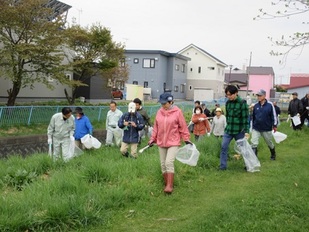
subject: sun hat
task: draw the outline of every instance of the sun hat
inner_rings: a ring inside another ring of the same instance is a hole
[[[160,95],[159,100],[158,102],[162,104],[164,104],[170,101],[173,101],[173,96],[169,93],[164,93]]]
[[[214,111],[218,112],[222,112],[221,108],[216,108],[216,110]]]

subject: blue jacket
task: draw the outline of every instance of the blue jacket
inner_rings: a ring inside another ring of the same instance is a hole
[[[81,139],[84,135],[88,134],[92,134],[92,131],[93,129],[89,119],[87,116],[83,115],[82,117],[78,119],[75,116],[75,131],[74,136],[75,140],[77,140]]]
[[[260,102],[259,102],[254,105],[252,117],[253,127],[254,130],[261,132],[272,131],[273,127],[277,127],[277,121],[276,112],[274,108],[273,104],[265,99],[265,102],[262,106]]]
[[[128,113],[124,113],[119,120],[118,123],[119,128],[120,128],[124,129],[123,138],[123,142],[131,144],[132,143],[138,143],[139,139],[139,133],[138,131],[142,130],[145,126],[143,117],[142,116],[142,115],[137,112],[136,113],[132,113],[126,112]],[[124,121],[129,122],[136,122],[134,123],[138,126],[136,127],[134,127],[130,125],[126,126],[124,125]]]

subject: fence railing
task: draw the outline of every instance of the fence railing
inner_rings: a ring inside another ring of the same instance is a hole
[[[64,106],[12,106],[10,107],[0,107],[0,126],[20,125],[43,124],[48,124],[53,114],[60,112]],[[105,122],[107,114],[109,110],[109,106],[82,106],[84,112],[90,120],[92,122]],[[156,114],[156,113],[161,106],[159,105],[148,106],[144,106],[144,108],[147,112],[150,117]],[[177,106],[183,110],[183,112],[190,110],[192,111],[193,106],[192,103],[178,103]],[[123,112],[127,112],[128,109],[127,106],[116,106]],[[78,106],[72,106],[72,111]]]

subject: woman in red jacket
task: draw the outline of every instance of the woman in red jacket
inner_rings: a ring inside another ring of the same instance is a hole
[[[210,126],[206,115],[204,114],[201,106],[196,106],[194,110],[194,113],[191,120],[194,124],[194,128],[193,133],[195,136],[195,141],[199,141],[206,133],[206,131],[209,137],[210,135]]]
[[[149,141],[148,145],[152,146],[155,142],[159,148],[160,159],[161,165],[161,169],[165,182],[165,186],[164,193],[172,193],[173,189],[174,173],[174,163],[175,159],[178,149],[181,144],[181,138],[187,144],[192,144],[190,141],[190,134],[187,127],[185,119],[181,110],[177,106],[173,105],[173,96],[168,93],[164,93],[160,95],[159,101],[162,106],[158,111],[155,118],[152,135]]]

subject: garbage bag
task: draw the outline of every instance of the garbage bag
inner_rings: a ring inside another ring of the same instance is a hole
[[[283,141],[287,138],[287,135],[283,133],[276,131],[278,132],[272,132],[272,134],[276,143],[279,143]]]
[[[85,147],[85,148],[89,149],[93,148],[97,149],[101,147],[101,142],[97,139],[91,135],[89,134],[87,134],[81,138],[81,142]]]
[[[176,159],[181,162],[188,165],[192,166],[196,166],[199,158],[200,153],[197,149],[195,145],[196,144],[186,144],[186,145],[178,149],[178,151],[176,155]]]
[[[250,145],[247,140],[247,139],[244,138],[242,139],[237,140],[234,146],[235,151],[240,154],[241,154],[243,158],[245,163],[246,169],[249,172],[255,172],[260,171],[260,167],[261,167],[260,163],[257,157],[253,151]]]

